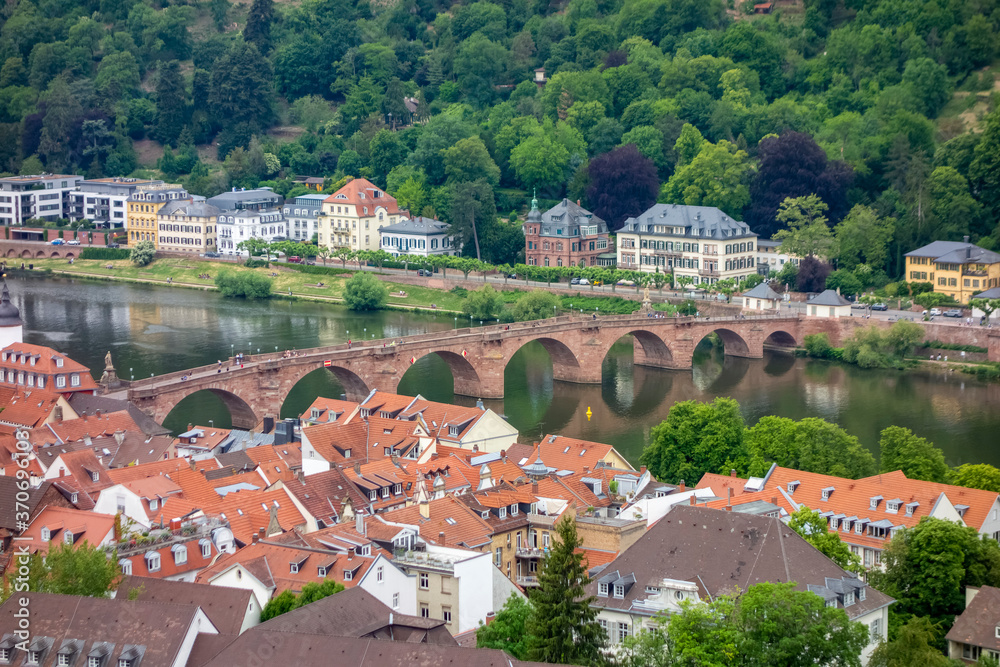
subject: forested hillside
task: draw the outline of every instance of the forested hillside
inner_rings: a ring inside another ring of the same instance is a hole
[[[519,230],[496,221],[524,208],[531,196],[580,199],[615,227],[656,201],[718,206],[767,238],[785,225],[774,216],[784,198],[817,194],[826,206],[829,226],[840,224],[837,260],[870,285],[900,275],[902,253],[935,239],[960,240],[966,233],[985,247],[1000,247],[1000,122],[993,65],[997,53],[1000,4],[995,0],[845,0],[779,0],[772,15],[753,15],[752,1],[728,6],[721,0],[502,0],[452,4],[441,0],[312,0],[275,4],[270,0],[157,3],[150,0],[11,0],[3,7],[0,51],[0,169],[15,173],[76,171],[90,176],[140,174],[179,180],[199,195],[267,183],[283,194],[304,192],[290,180],[296,175],[325,176],[331,188],[346,175],[368,177],[396,196],[405,207],[467,228],[474,218],[484,239],[484,260],[513,261]],[[548,80],[536,85],[536,67]]]

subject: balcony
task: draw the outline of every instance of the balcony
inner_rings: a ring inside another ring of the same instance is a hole
[[[519,547],[516,551],[516,556],[520,558],[527,558],[531,559],[542,558],[546,555],[548,550],[535,547]]]
[[[718,269],[710,268],[703,268],[698,270],[699,276],[718,277],[720,274]]]
[[[529,587],[537,587],[539,584],[537,576],[516,576],[516,583],[522,586]]]
[[[989,273],[985,270],[981,270],[963,269],[962,274],[963,276],[978,277],[987,277]]]

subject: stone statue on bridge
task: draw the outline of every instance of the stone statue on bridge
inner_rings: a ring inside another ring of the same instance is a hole
[[[650,293],[648,285],[644,287],[643,292],[642,308],[641,309],[642,312],[648,312],[652,309],[650,297]]]
[[[113,365],[111,353],[109,350],[105,357],[105,368],[99,383],[104,393],[106,393],[121,386],[121,382],[117,375],[116,371]]]

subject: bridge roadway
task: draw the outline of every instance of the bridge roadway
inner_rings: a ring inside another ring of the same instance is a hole
[[[241,365],[230,359],[221,366],[210,365],[132,382],[127,397],[161,423],[182,398],[205,389],[219,396],[229,409],[236,428],[255,428],[264,417],[277,418],[286,395],[303,376],[324,366],[336,376],[350,399],[361,399],[373,389],[394,392],[406,369],[427,354],[437,354],[449,365],[454,377],[455,393],[482,398],[503,398],[505,367],[514,353],[531,340],[543,344],[552,359],[554,380],[600,384],[602,363],[611,346],[626,334],[634,336],[635,364],[672,369],[690,369],[695,346],[707,335],[715,331],[723,341],[726,355],[762,358],[765,343],[789,347],[801,344],[805,334],[826,330],[835,343],[840,337],[836,320],[782,314],[724,318],[656,318],[637,314],[593,318],[569,315],[544,320],[444,331],[392,339],[382,339],[300,350],[293,357],[283,358],[278,354],[245,356]]]

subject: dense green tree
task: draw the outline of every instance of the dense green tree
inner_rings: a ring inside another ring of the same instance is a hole
[[[897,426],[889,426],[881,432],[879,444],[880,452],[880,472],[892,472],[900,469],[908,478],[943,483],[947,481],[949,469],[945,462],[943,453],[931,443],[925,439],[917,436],[908,429]]]
[[[940,628],[935,626],[930,619],[922,617],[911,617],[907,622],[897,629],[894,639],[880,644],[874,651],[868,663],[869,667],[909,667],[916,665],[931,667],[950,667],[955,664],[943,655],[935,645],[940,636]]]
[[[243,31],[243,36],[246,41],[254,44],[261,53],[266,54],[271,51],[271,30],[274,11],[273,0],[254,0],[250,7],[247,17],[247,21]]]
[[[272,279],[262,274],[250,271],[222,271],[217,273],[214,282],[220,293],[225,297],[253,299],[265,299],[271,297],[272,287]]]
[[[910,88],[921,112],[930,118],[934,118],[951,97],[950,83],[947,69],[930,58],[925,57],[907,61],[902,77],[903,83]]]
[[[181,75],[178,61],[173,60],[163,64],[158,72],[156,85],[155,98],[157,113],[155,133],[156,138],[164,144],[175,145],[178,138],[184,126],[186,118],[186,97],[185,86]]]
[[[1000,469],[988,464],[964,464],[950,471],[948,477],[948,483],[954,485],[1000,493]]]
[[[807,418],[797,421],[777,416],[765,416],[746,432],[745,445],[749,460],[748,470],[750,475],[763,475],[772,461],[781,466],[811,472],[855,479],[872,475],[877,471],[874,457],[857,439],[838,426],[818,418]]]
[[[449,148],[462,139],[473,136],[476,132],[474,127],[459,117],[447,114],[442,114],[432,117],[424,127],[419,135],[415,148],[409,157],[408,161],[410,165],[421,168],[427,176],[430,185],[439,185],[445,181],[446,175],[444,164],[443,151]]]
[[[566,515],[556,525],[557,538],[541,563],[538,577],[539,587],[533,592],[531,610],[525,625],[528,637],[527,658],[531,661],[594,666],[604,664],[606,660],[602,651],[607,635],[596,620],[597,609],[591,605],[595,598],[585,596],[584,587],[591,582],[583,562],[583,553],[577,551],[581,544],[577,533],[575,519]]]
[[[526,633],[526,625],[532,612],[531,603],[519,594],[511,594],[507,601],[488,625],[481,624],[476,633],[477,648],[487,648],[503,650],[519,661],[527,659],[528,649],[528,637]]]
[[[873,570],[870,574],[872,585],[897,600],[889,612],[903,622],[914,616],[928,617],[932,621],[950,626],[955,616],[965,609],[964,586],[1000,585],[1000,547],[995,540],[979,535],[976,529],[947,520],[923,516],[915,527],[902,530],[891,541],[882,554],[883,571]]]
[[[384,308],[388,295],[388,288],[372,273],[362,271],[353,275],[344,285],[343,297],[345,304],[350,310],[361,311],[378,310]]]
[[[468,254],[470,250],[474,250],[477,259],[482,260],[482,250],[479,239],[479,230],[496,219],[496,208],[493,190],[487,182],[481,179],[477,181],[456,183],[448,188],[450,196],[450,208],[446,220],[450,223],[452,235],[460,240],[464,251]]]
[[[511,309],[511,316],[516,321],[528,321],[542,319],[556,315],[558,307],[561,303],[559,297],[551,292],[540,290],[534,290],[519,297]]]
[[[504,300],[503,295],[490,286],[486,285],[468,294],[461,309],[472,320],[492,321],[499,318],[504,308]]]
[[[539,188],[543,190],[557,190],[564,179],[565,172],[569,164],[570,155],[566,148],[545,134],[534,134],[525,139],[512,150],[510,158],[510,163],[516,174],[519,182],[526,188]]]
[[[807,507],[802,506],[790,516],[788,525],[804,539],[846,571],[859,573],[862,569],[862,565],[860,557],[852,552],[849,546],[841,541],[839,532],[828,530],[828,521],[816,510],[811,510]]]
[[[384,187],[389,172],[404,161],[408,153],[407,148],[397,134],[387,129],[381,129],[375,134],[369,145],[369,151],[376,181]]]
[[[840,266],[852,270],[862,264],[878,267],[885,266],[888,255],[888,248],[893,236],[894,220],[888,217],[880,217],[873,208],[859,204],[854,206],[848,214],[835,228],[835,237]]]
[[[94,546],[85,541],[80,544],[53,544],[45,556],[37,553],[30,556],[28,566],[28,590],[63,595],[95,597],[108,597],[117,587],[121,579],[121,571],[117,558],[110,558],[103,548]],[[0,593],[11,593],[16,571],[11,571]]]
[[[780,204],[776,218],[785,228],[774,234],[774,239],[782,242],[782,251],[801,257],[813,256],[828,259],[836,253],[836,239],[831,231],[825,214],[828,209],[827,205],[816,195],[809,195],[804,197],[788,198]]]
[[[443,151],[444,168],[449,182],[467,182],[482,179],[495,188],[499,183],[500,177],[500,169],[493,160],[482,140],[478,137],[472,136],[458,141],[451,147]]]
[[[227,53],[217,61],[212,71],[209,105],[216,122],[231,128],[238,125],[245,125],[249,131],[241,137],[240,142],[245,138],[247,146],[251,137],[269,124],[272,116],[270,88],[271,67],[254,44],[244,42],[235,42]],[[226,156],[220,149],[221,157]]]
[[[270,599],[261,611],[260,620],[264,622],[288,612],[295,608],[296,595],[291,589],[287,589]]]
[[[727,473],[731,469],[743,470],[746,465],[745,431],[743,418],[736,400],[720,397],[709,403],[686,401],[673,404],[666,420],[651,429],[650,444],[641,452],[640,461],[658,479],[672,483],[682,480],[693,485],[706,473]]]
[[[929,209],[928,224],[921,239],[934,240],[959,240],[977,226],[981,214],[980,205],[972,196],[967,180],[954,168],[946,166],[939,166],[932,171],[926,182],[926,186],[929,199]]]
[[[750,200],[749,190],[746,182],[752,168],[747,153],[728,141],[721,141],[717,144],[706,143],[688,165],[680,165],[661,190],[659,202],[717,207],[731,216],[737,217]]]
[[[140,241],[131,247],[130,256],[130,260],[137,266],[141,267],[146,266],[152,262],[155,255],[155,245],[150,241]]]
[[[634,145],[626,145],[594,158],[587,167],[588,184],[587,199],[595,214],[607,222],[610,231],[619,229],[627,218],[639,215],[655,203],[658,189],[656,168],[652,161],[642,155]]]

